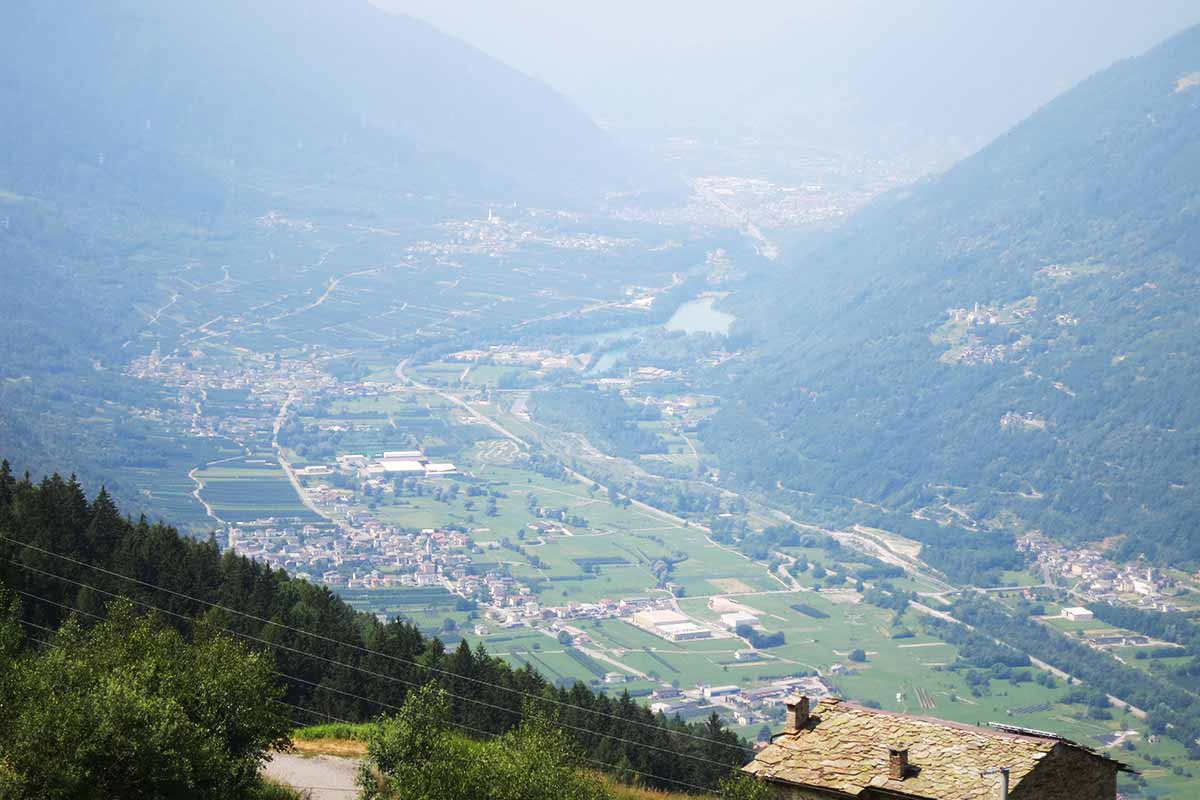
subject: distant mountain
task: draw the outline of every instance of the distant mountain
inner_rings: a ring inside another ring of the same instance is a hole
[[[948,173],[865,213],[832,244],[776,277],[758,299],[772,304],[752,327],[759,357],[731,367],[732,398],[703,434],[734,478],[805,506],[864,521],[926,517],[963,530],[1035,529],[1083,541],[1114,537],[1118,553],[1200,565],[1200,331],[1195,312],[1200,303],[1200,31],[1198,26],[1090,78]]]
[[[561,89],[620,136],[657,144],[672,136],[707,142],[732,162],[727,168],[780,180],[813,182],[813,165],[794,154],[818,149],[926,165],[946,166],[974,151],[1083,78],[1120,57],[1137,54],[1173,32],[1200,21],[1200,7],[1192,0],[1159,0],[1151,5],[1109,0],[1007,0],[923,0],[918,5],[877,0],[798,2],[758,0],[731,14],[727,3],[690,0],[609,0],[603,4],[531,2],[481,3],[476,0],[371,0],[378,5],[420,16]],[[747,154],[764,156],[747,165]]]
[[[370,180],[374,170],[385,170],[393,189],[471,197],[586,197],[621,186],[628,164],[606,135],[562,95],[414,18],[386,14],[364,0],[126,0],[17,0],[0,8],[0,25],[7,33],[0,57],[0,100],[6,110],[0,123],[0,189],[38,196],[53,187],[74,192],[106,187],[106,178],[138,198],[208,210],[221,202],[226,181],[251,183],[265,176],[312,180],[336,174]]]

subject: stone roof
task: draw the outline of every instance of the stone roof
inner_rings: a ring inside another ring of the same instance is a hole
[[[1010,768],[1010,792],[1056,747],[1073,747],[1116,765],[1108,758],[1078,744],[1048,735],[992,730],[929,718],[875,710],[827,697],[819,703],[799,730],[779,734],[743,769],[767,779],[841,792],[852,797],[873,788],[921,798],[953,798],[957,800],[990,800],[996,796],[998,777],[982,773],[1004,767]],[[909,768],[903,780],[889,778],[889,746],[907,747]]]

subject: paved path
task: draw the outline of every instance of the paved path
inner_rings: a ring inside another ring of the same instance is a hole
[[[263,770],[265,774],[296,788],[306,790],[310,793],[313,800],[350,800],[357,797],[358,791],[355,785],[357,764],[355,760],[324,755],[306,756],[290,753],[276,753]]]

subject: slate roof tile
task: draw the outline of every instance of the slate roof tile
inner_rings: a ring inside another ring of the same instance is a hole
[[[781,733],[744,769],[761,777],[843,792],[852,796],[872,787],[924,798],[953,798],[957,800],[991,800],[995,795],[997,778],[983,773],[1003,767],[1010,768],[1010,786],[1013,790],[1056,746],[1084,747],[1058,738],[986,729],[928,718],[875,710],[827,697],[816,706],[800,730]],[[909,770],[903,780],[890,779],[888,746],[907,746]]]

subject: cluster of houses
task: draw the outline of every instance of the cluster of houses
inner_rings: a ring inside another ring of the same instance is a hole
[[[1063,577],[1071,581],[1076,592],[1088,601],[1129,604],[1164,611],[1179,611],[1166,597],[1174,588],[1174,581],[1152,567],[1114,564],[1096,550],[1085,548],[1075,549],[1064,546],[1040,534],[1031,533],[1023,536],[1018,542],[1019,549],[1032,555],[1039,569],[1045,574]]]
[[[162,422],[175,423],[194,436],[225,436],[239,441],[268,429],[274,420],[274,410],[289,397],[304,398],[319,397],[332,399],[379,396],[401,388],[400,384],[394,384],[339,381],[322,368],[314,350],[305,357],[280,359],[273,354],[241,352],[235,362],[215,358],[199,349],[184,355],[164,354],[156,351],[133,360],[126,373],[137,379],[156,382],[176,391],[174,410],[144,409],[141,415]],[[218,406],[219,413],[208,413],[206,406],[212,405],[212,393],[219,392],[246,391],[245,405],[271,407],[271,412],[262,415],[231,414]],[[227,323],[234,324],[238,318],[231,318]]]
[[[427,530],[417,533],[407,532],[369,520],[360,528],[339,528],[329,525],[277,526],[231,526],[227,532],[228,548],[237,553],[285,569],[295,575],[331,586],[362,589],[446,585],[449,581],[467,579],[470,566],[470,539],[463,533]]]
[[[502,366],[519,366],[542,370],[567,369],[579,371],[584,369],[590,364],[592,356],[587,353],[577,354],[556,352],[544,349],[529,350],[520,348],[514,345],[494,345],[484,349],[471,349],[454,352],[444,357],[446,361],[465,363],[487,362]]]
[[[973,365],[1003,363],[1011,350],[1007,344],[988,344],[977,337],[971,336],[965,345],[953,351],[946,358],[952,362],[970,366]],[[1013,345],[1011,349],[1015,349],[1018,345]]]
[[[1000,324],[1001,320],[999,315],[995,309],[989,306],[981,306],[976,302],[972,308],[959,307],[946,310],[950,322],[963,323],[969,326],[980,326]]]
[[[650,710],[669,716],[679,715],[685,718],[710,713],[714,708],[738,725],[747,725],[782,716],[784,705],[787,697],[796,693],[805,693],[814,697],[823,697],[832,694],[832,690],[819,676],[783,678],[755,688],[745,688],[735,684],[713,685],[701,682],[689,690],[664,685],[651,693]]]
[[[999,421],[1000,428],[1004,429],[1011,428],[1019,430],[1022,429],[1045,430],[1047,424],[1045,419],[1031,411],[1020,414],[1010,411],[1002,415]]]
[[[406,249],[413,256],[437,256],[443,259],[472,255],[482,255],[496,257],[512,253],[527,245],[577,251],[608,252],[628,248],[636,244],[634,240],[581,231],[562,231],[533,225],[533,213],[523,214],[519,220],[506,220],[492,210],[485,219],[462,220],[444,223],[438,227],[446,234],[442,241],[427,240],[415,243]]]
[[[619,600],[603,599],[592,602],[571,603],[560,606],[542,606],[531,596],[518,595],[508,598],[507,606],[493,603],[488,615],[505,626],[521,625],[536,620],[551,620],[550,630],[566,632],[576,644],[586,644],[591,641],[586,631],[569,625],[570,621],[596,620],[622,618],[654,608],[656,603],[662,603],[647,597],[624,598]]]

